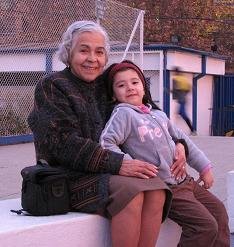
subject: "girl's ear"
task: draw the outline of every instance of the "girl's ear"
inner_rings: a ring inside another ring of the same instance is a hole
[[[113,102],[116,102],[117,100],[114,95],[112,98]]]

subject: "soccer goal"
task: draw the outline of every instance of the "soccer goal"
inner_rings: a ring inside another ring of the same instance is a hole
[[[129,7],[117,1],[99,0],[17,0],[2,0],[0,3],[0,65],[0,137],[30,134],[31,132],[27,124],[27,117],[33,105],[33,94],[36,83],[45,75],[53,71],[63,69],[64,65],[56,58],[56,51],[62,35],[68,25],[77,20],[92,20],[101,24],[106,30],[110,37],[111,49],[111,54],[119,54],[108,61],[120,61],[128,57],[130,53],[135,52],[139,58],[138,66],[142,66],[143,62],[143,29],[144,11],[134,8]]]

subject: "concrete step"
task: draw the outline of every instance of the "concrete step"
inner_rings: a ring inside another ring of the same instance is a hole
[[[1,246],[8,247],[49,247],[53,246],[60,247],[111,247],[110,229],[110,225],[109,221],[101,216],[74,212],[62,215],[40,217],[19,215],[10,212],[11,209],[17,210],[21,208],[20,203],[20,198],[12,199],[0,201],[0,217],[1,221],[0,228],[0,240]],[[181,233],[180,227],[175,223],[168,219],[162,225],[157,245],[157,247],[176,247]]]

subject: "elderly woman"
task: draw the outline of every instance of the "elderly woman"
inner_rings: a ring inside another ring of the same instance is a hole
[[[75,211],[99,214],[111,218],[112,247],[137,246],[155,246],[161,222],[167,217],[171,199],[171,193],[167,186],[157,176],[157,168],[152,164],[138,160],[123,160],[123,155],[102,148],[98,142],[102,130],[109,112],[108,107],[106,90],[101,76],[107,62],[109,49],[108,36],[102,27],[92,21],[78,21],[69,26],[63,37],[58,53],[60,59],[66,66],[65,70],[48,75],[36,85],[34,108],[29,116],[28,121],[34,136],[37,159],[45,159],[53,166],[63,166],[69,174],[70,200],[71,210]],[[185,160],[183,146],[179,144],[179,159],[174,165],[173,175],[181,176],[183,172],[182,166]]]

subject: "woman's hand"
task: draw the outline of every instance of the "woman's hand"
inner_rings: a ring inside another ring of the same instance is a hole
[[[171,170],[172,176],[176,178],[178,180],[186,176],[186,158],[184,146],[181,143],[177,143],[176,145],[175,156],[175,160],[172,166],[171,165]]]
[[[156,166],[146,162],[134,159],[132,160],[123,160],[119,173],[119,175],[126,176],[136,177],[140,178],[144,178],[146,179],[157,176],[158,170],[158,169]]]

